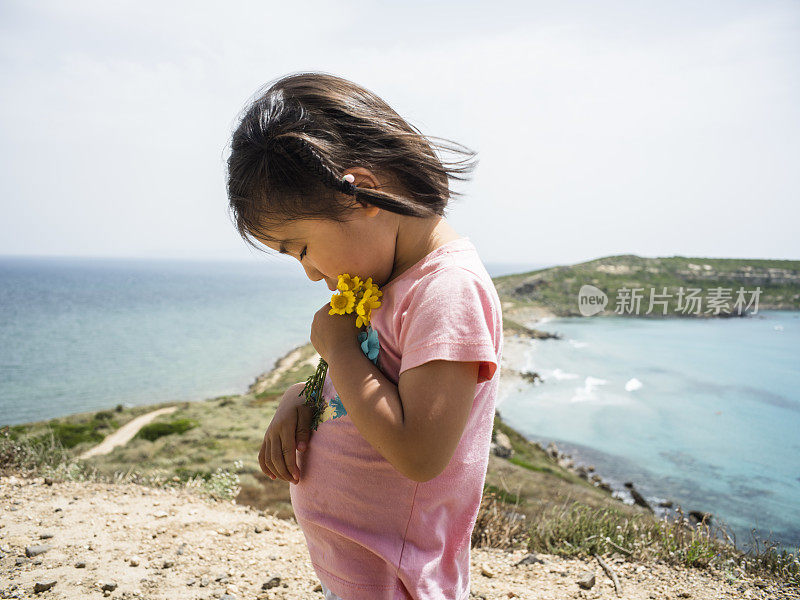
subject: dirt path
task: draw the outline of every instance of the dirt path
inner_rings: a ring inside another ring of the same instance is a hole
[[[228,600],[322,600],[321,587],[309,559],[303,533],[294,521],[279,519],[246,506],[204,499],[184,488],[169,490],[151,488],[131,483],[55,482],[48,487],[43,478],[0,477],[0,598],[40,598],[82,600],[107,596],[129,600],[207,600],[224,597]],[[528,564],[516,564],[527,554],[525,550],[471,549],[471,598],[550,600],[588,599],[617,600],[611,580],[595,560],[566,559],[541,553]],[[616,555],[604,557],[618,575],[624,600],[788,598],[770,585],[763,590],[742,579],[730,585],[719,575],[692,569],[630,563]],[[583,589],[577,584],[587,573],[595,577],[590,589]],[[34,590],[37,583],[50,588],[38,595]]]
[[[160,409],[150,412],[135,418],[107,436],[100,444],[83,452],[78,458],[85,459],[97,455],[109,454],[115,447],[124,445],[133,438],[139,430],[150,422],[159,415],[173,413],[178,407],[174,406]]]

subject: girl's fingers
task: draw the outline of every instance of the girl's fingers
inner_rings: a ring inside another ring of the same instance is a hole
[[[260,468],[264,474],[267,474],[267,470],[264,459],[265,459],[265,451],[266,437],[265,437],[260,447],[258,454],[258,463]]]
[[[284,443],[282,439],[278,439],[273,443],[270,446],[268,451],[272,461],[272,465],[276,470],[277,476],[287,481],[292,481],[292,477],[286,467],[286,462],[285,457],[286,451],[284,447]],[[296,451],[292,445],[291,452]]]
[[[294,432],[295,431],[288,432],[284,438],[288,447],[285,456],[285,460],[288,472],[292,475],[293,481],[291,482],[296,483],[299,479],[299,469],[296,463],[296,444]]]
[[[269,451],[270,444],[269,441],[269,437],[265,437],[264,441],[262,445],[263,457],[263,470],[265,474],[273,480],[277,477],[276,476],[273,469],[270,468]]]
[[[310,436],[310,428],[312,417],[312,412],[310,408],[305,406],[300,406],[297,410],[297,422],[295,434],[295,438],[298,450],[303,451],[307,449]]]

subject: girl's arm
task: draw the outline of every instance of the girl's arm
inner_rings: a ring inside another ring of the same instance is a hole
[[[403,400],[399,390],[363,352],[358,345],[340,347],[329,359],[329,375],[348,415],[363,437],[402,474],[415,481],[424,482],[438,475],[450,461],[464,430],[475,395],[478,367],[478,362],[465,362],[434,360],[403,372],[398,382],[403,391]]]
[[[407,442],[416,454],[418,481],[427,481],[439,475],[448,465],[454,454],[466,427],[475,398],[480,362],[435,359],[405,370],[399,376],[398,387],[404,410],[405,427],[408,433]]]
[[[411,479],[416,480],[416,466],[413,462],[413,457],[408,447],[407,433],[404,423],[403,407],[399,396],[398,389],[363,352],[358,344],[343,344],[326,359],[329,365],[328,374],[348,415],[362,436],[388,461],[401,473]]]

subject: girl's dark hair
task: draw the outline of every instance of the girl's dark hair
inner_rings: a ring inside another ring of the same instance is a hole
[[[399,214],[420,217],[443,215],[451,195],[463,195],[449,189],[449,178],[463,180],[457,173],[469,173],[477,166],[476,153],[461,145],[434,144],[437,148],[464,154],[466,158],[444,166],[434,151],[430,138],[408,123],[374,93],[348,80],[327,73],[303,72],[282,77],[275,81],[243,110],[231,139],[231,153],[227,161],[227,188],[229,207],[240,235],[251,247],[261,250],[250,237],[255,233],[267,240],[274,240],[266,230],[296,219],[331,219],[342,223],[353,200]],[[407,196],[379,189],[357,188],[342,179],[345,169],[358,166],[394,177]]]

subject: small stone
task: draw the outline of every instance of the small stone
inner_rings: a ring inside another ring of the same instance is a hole
[[[275,576],[268,580],[267,582],[263,583],[261,589],[264,590],[270,589],[277,586],[281,584],[281,580],[279,576]]]
[[[86,563],[84,561],[80,561],[75,563],[75,568],[84,568],[86,567]]]
[[[102,590],[105,591],[114,591],[117,587],[118,584],[114,582],[104,582],[102,586]]]
[[[577,584],[584,589],[591,589],[595,584],[595,577],[594,573],[590,572],[585,572],[581,578],[577,580]]]
[[[493,578],[495,575],[494,571],[493,571],[488,565],[485,564],[481,565],[481,574],[488,578]]]
[[[45,477],[44,480],[45,484],[49,486],[52,486],[54,481],[53,480],[51,477]]]
[[[544,564],[544,561],[536,556],[534,553],[529,553],[519,561],[513,566],[525,565],[537,563],[541,563]]]
[[[57,584],[57,580],[50,580],[52,581],[39,582],[35,582],[34,589],[34,593],[39,593],[50,589]]]
[[[200,581],[199,586],[202,587],[206,587],[210,584],[210,580],[207,577],[203,576]]]
[[[33,545],[25,548],[25,552],[27,557],[32,557],[46,552],[51,549],[49,545]]]
[[[26,558],[17,557],[15,562],[16,564],[16,566],[20,566],[28,562]]]
[[[155,518],[164,518],[168,516],[168,513],[164,511],[157,511],[154,515]]]
[[[55,534],[48,532],[47,533],[43,533],[39,535],[40,539],[46,539],[53,538]]]
[[[171,568],[173,565],[174,567],[174,561],[169,560],[165,560],[162,565],[162,568],[166,569],[167,568]]]
[[[139,566],[140,562],[140,560],[138,556],[133,556],[129,558],[129,562],[130,566],[135,567]]]

